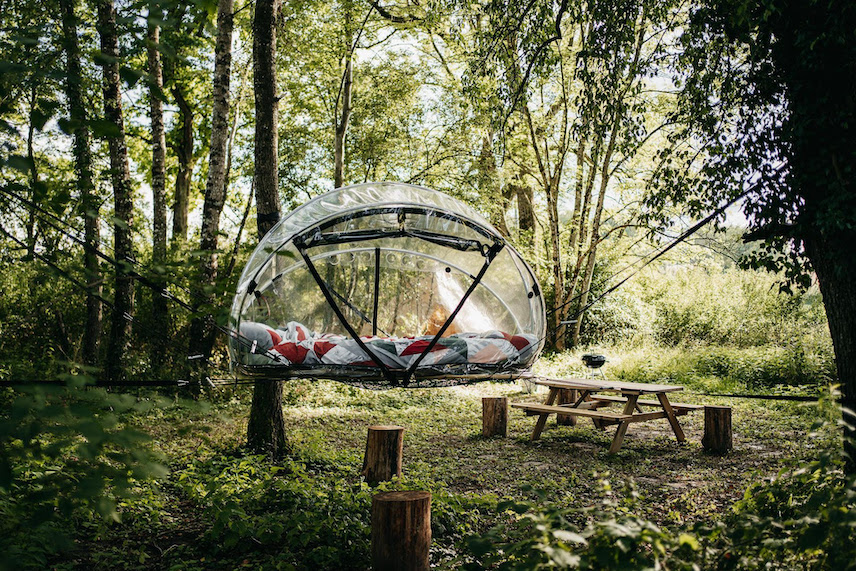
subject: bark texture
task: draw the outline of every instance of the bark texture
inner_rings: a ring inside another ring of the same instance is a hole
[[[501,436],[505,437],[507,433],[508,407],[508,401],[507,397],[482,397],[483,411],[482,435],[486,437],[495,436]]]
[[[276,0],[257,0],[253,21],[253,60],[256,115],[254,156],[255,168],[254,184],[256,193],[257,223],[259,240],[275,225],[279,218],[277,143],[277,106],[275,64],[276,42],[276,21],[280,3]],[[282,404],[282,383],[278,381],[260,381],[255,383],[247,434],[248,448],[280,457],[287,452]]]
[[[517,201],[518,219],[518,225],[521,242],[530,248],[534,247],[535,241],[536,221],[534,207],[534,193],[532,187],[525,182],[524,177],[520,177],[514,187]]]
[[[212,125],[208,173],[202,219],[200,249],[203,253],[199,270],[200,279],[194,294],[196,306],[210,306],[214,298],[210,292],[215,287],[218,273],[218,237],[220,230],[220,219],[226,196],[228,155],[231,58],[233,30],[233,0],[220,0],[218,7],[218,30],[215,48],[215,67],[214,71]],[[210,356],[215,338],[214,320],[210,313],[194,319],[191,326],[191,355],[202,354],[205,362]]]
[[[400,426],[388,425],[370,426],[368,431],[363,465],[361,474],[369,484],[374,485],[380,482],[390,480],[394,477],[400,477],[402,468],[403,440],[404,428]]]
[[[279,0],[261,0],[256,3],[253,25],[253,51],[254,87],[256,114],[255,135],[255,184],[257,211],[257,227],[260,240],[278,221],[280,212],[278,188],[278,132],[277,128],[278,118],[277,92],[275,68],[276,32],[276,20],[279,9]]]
[[[850,474],[856,473],[856,316],[856,250],[856,230],[826,233],[818,231],[815,236],[804,241],[819,283],[834,349],[836,368],[841,389],[845,437],[844,448],[847,458],[847,469]]]
[[[731,450],[733,446],[732,441],[732,419],[731,408],[726,406],[705,406],[704,413],[704,432],[702,440],[702,445],[705,450],[714,454],[724,454]]]
[[[372,548],[372,568],[376,571],[426,571],[430,568],[429,561],[429,552],[431,540],[431,493],[426,491],[396,491],[377,494],[372,498],[371,522],[372,526],[371,542]]]
[[[796,235],[801,239],[816,275],[822,295],[833,345],[843,408],[844,448],[847,457],[846,470],[851,474],[856,473],[856,315],[856,191],[853,174],[856,164],[856,123],[852,120],[856,107],[856,45],[847,41],[856,27],[856,7],[850,2],[833,2],[818,6],[795,2],[784,2],[787,8],[773,18],[774,59],[787,87],[791,113],[783,130],[786,137],[791,186],[803,204],[796,222]]]
[[[99,242],[99,231],[98,226],[99,208],[95,193],[92,170],[91,133],[88,124],[88,114],[84,103],[78,34],[78,19],[75,13],[73,0],[60,0],[67,74],[65,88],[70,120],[74,131],[73,142],[73,153],[78,190],[80,194],[81,214],[84,224],[84,268],[88,294],[86,301],[86,319],[82,345],[82,359],[84,364],[94,366],[98,363],[102,324],[102,304],[100,300],[102,293],[102,271],[98,258],[94,252]]]
[[[189,198],[193,169],[195,164],[194,147],[194,130],[193,126],[194,116],[193,110],[187,101],[180,87],[174,86],[171,92],[179,108],[181,133],[176,150],[178,162],[178,171],[176,177],[174,192],[172,240],[179,245],[187,241],[188,223]]]
[[[131,230],[133,226],[133,198],[126,144],[120,89],[118,39],[115,8],[112,0],[98,0],[98,29],[102,53],[106,60],[102,64],[105,117],[115,128],[114,134],[108,138],[112,184],[114,197],[114,255],[116,260],[114,306],[112,316],[105,372],[107,381],[119,380],[124,376],[123,359],[129,341],[134,304],[134,283],[129,274],[134,258]]]
[[[574,404],[578,397],[577,391],[574,389],[559,389],[557,397],[557,405]],[[576,426],[576,417],[571,415],[557,414],[557,425]]]
[[[479,174],[478,181],[480,193],[488,210],[491,224],[506,238],[510,236],[510,232],[508,228],[505,215],[511,196],[512,188],[508,186],[501,188],[500,179],[491,144],[491,134],[485,134],[482,138],[482,144],[478,161],[478,168]]]
[[[342,100],[342,105],[341,114],[335,126],[334,151],[334,188],[338,188],[344,185],[344,172],[345,142],[351,114],[352,104],[353,62],[353,56],[349,53],[347,56],[346,67],[343,75]]]
[[[156,15],[150,12],[147,27],[147,50],[149,74],[151,78],[149,91],[152,146],[151,186],[153,197],[153,207],[152,260],[156,276],[154,280],[156,285],[163,289],[166,285],[164,275],[167,252],[166,179],[166,143],[163,110],[163,72],[159,48],[160,38],[160,27],[152,21]],[[167,340],[169,336],[169,321],[167,301],[165,297],[153,290],[152,304],[151,361],[156,369],[163,365],[164,358],[167,353]]]

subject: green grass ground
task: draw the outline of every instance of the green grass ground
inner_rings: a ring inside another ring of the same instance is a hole
[[[510,516],[496,511],[499,499],[546,501],[569,507],[597,506],[608,500],[627,505],[634,514],[667,527],[720,520],[753,482],[771,478],[782,469],[812,460],[839,445],[836,430],[826,425],[818,430],[818,421],[836,414],[830,405],[711,397],[700,394],[701,385],[673,399],[683,402],[732,406],[734,451],[721,458],[702,451],[703,411],[680,418],[688,442],[679,446],[665,420],[632,425],[618,454],[607,454],[614,428],[600,431],[583,419],[576,427],[557,426],[552,418],[538,443],[529,440],[535,418],[512,409],[506,439],[481,437],[481,397],[508,396],[511,401],[541,401],[546,393],[527,394],[518,383],[483,383],[453,388],[369,391],[327,381],[291,381],[284,385],[284,413],[293,456],[277,465],[242,453],[252,389],[246,386],[218,388],[207,405],[181,403],[135,416],[132,422],[149,431],[172,473],[158,484],[141,484],[141,497],[123,503],[121,523],[80,530],[76,548],[53,561],[58,568],[130,569],[231,569],[240,567],[280,569],[356,569],[368,567],[370,497],[373,492],[359,477],[368,426],[393,423],[405,427],[402,480],[380,488],[427,489],[434,493],[432,563],[450,569],[467,563],[463,542]]]

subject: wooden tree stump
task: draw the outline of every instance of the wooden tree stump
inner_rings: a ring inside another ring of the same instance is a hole
[[[361,473],[369,484],[373,485],[379,482],[389,480],[396,476],[401,476],[402,465],[403,437],[404,427],[391,425],[369,426],[363,465]]]
[[[431,493],[426,491],[395,491],[376,494],[372,497],[371,533],[372,568],[376,571],[427,571],[429,567],[429,551],[431,540]]]
[[[704,449],[709,452],[716,454],[724,454],[732,449],[732,411],[731,407],[723,406],[705,406],[704,430],[704,434],[701,442]]]
[[[508,405],[508,401],[507,397],[482,397],[483,409],[483,425],[482,434],[487,437],[498,435],[505,437],[507,433]]]
[[[570,404],[574,404],[578,397],[577,390],[573,389],[559,389],[557,403],[559,405]],[[557,425],[575,426],[577,418],[571,415],[557,414]]]

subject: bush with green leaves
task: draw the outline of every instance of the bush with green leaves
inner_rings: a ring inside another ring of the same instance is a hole
[[[697,345],[706,344],[734,346],[743,348],[764,345],[786,346],[800,340],[807,334],[828,335],[824,310],[820,293],[816,287],[789,295],[778,290],[777,276],[756,271],[699,267],[682,267],[661,273],[647,272],[634,287],[644,301],[654,308],[655,317],[653,327],[656,339],[666,345]]]
[[[299,569],[366,569],[370,560],[370,519],[372,495],[383,491],[403,489],[418,489],[432,491],[432,524],[435,546],[451,557],[454,544],[475,531],[481,515],[491,512],[496,503],[493,498],[471,497],[450,493],[437,483],[404,479],[384,482],[373,488],[353,476],[355,467],[288,459],[274,465],[264,456],[218,456],[205,460],[195,460],[176,472],[173,479],[187,497],[202,508],[209,524],[203,538],[211,551],[224,560],[247,558],[253,565],[265,566],[290,565]]]
[[[500,570],[561,568],[568,569],[610,570],[655,569],[666,567],[670,569],[692,569],[692,561],[700,547],[698,540],[689,533],[675,533],[632,514],[633,506],[638,499],[631,485],[624,502],[607,499],[600,507],[561,507],[549,500],[547,494],[537,493],[534,501],[503,501],[497,506],[506,519],[483,535],[469,538],[467,546],[471,560],[463,564],[465,569],[495,568]],[[609,490],[610,482],[602,479],[600,485]]]
[[[796,343],[785,347],[771,345],[743,348],[715,346],[703,346],[692,349],[644,347],[636,352],[624,351],[621,358],[611,363],[610,373],[619,379],[646,382],[665,382],[683,385],[702,392],[736,390],[786,391],[792,387],[803,392],[823,389],[836,382],[837,377],[831,347],[813,348],[808,344]]]
[[[823,454],[817,461],[805,466],[782,472],[770,481],[757,483],[747,489],[742,500],[736,503],[729,517],[712,528],[699,527],[698,532],[707,538],[715,554],[711,567],[726,569],[756,569],[764,566],[775,569],[794,569],[841,570],[856,569],[856,475],[846,475],[839,464],[828,454]]]
[[[52,556],[70,547],[72,530],[83,523],[119,521],[118,502],[133,495],[138,482],[166,475],[166,469],[149,446],[147,435],[124,424],[121,414],[143,412],[159,404],[155,399],[110,393],[100,388],[86,387],[86,376],[69,376],[66,385],[31,384],[3,390],[0,400],[0,523],[0,569],[44,568]]]
[[[774,478],[751,485],[725,518],[713,524],[695,524],[691,527],[665,528],[632,514],[638,498],[631,488],[623,503],[608,500],[599,508],[571,508],[557,506],[544,493],[535,501],[507,501],[497,504],[503,521],[484,534],[471,537],[467,542],[468,555],[463,567],[470,570],[482,568],[528,570],[552,568],[601,570],[620,569],[708,569],[737,570],[772,569],[841,570],[856,569],[856,475],[846,475],[842,470],[840,461],[824,453],[818,460],[800,468],[781,472]]]

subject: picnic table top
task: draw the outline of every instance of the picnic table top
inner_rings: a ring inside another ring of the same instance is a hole
[[[595,391],[615,391],[625,393],[648,394],[659,394],[671,392],[682,391],[684,387],[677,385],[668,385],[662,384],[616,381],[601,379],[583,379],[579,378],[559,379],[539,377],[532,380],[536,384],[556,388],[562,388]]]

